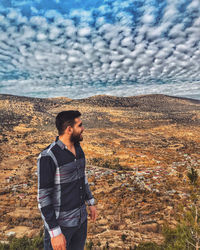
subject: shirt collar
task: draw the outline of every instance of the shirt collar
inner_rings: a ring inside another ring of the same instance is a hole
[[[58,146],[62,149],[67,148],[67,147],[60,139],[59,141],[59,136],[56,137],[56,142]]]
[[[59,147],[64,150],[66,148],[67,150],[67,146],[60,140],[59,141],[59,136],[56,137],[56,142]],[[75,145],[80,145],[80,142],[77,142],[73,145],[77,146]]]

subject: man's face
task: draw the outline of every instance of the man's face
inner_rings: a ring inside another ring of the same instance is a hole
[[[74,142],[75,143],[83,140],[83,138],[82,134],[84,130],[84,127],[83,127],[81,119],[78,117],[79,118],[75,118],[75,123],[73,129],[73,133],[72,133],[70,138],[71,142]]]

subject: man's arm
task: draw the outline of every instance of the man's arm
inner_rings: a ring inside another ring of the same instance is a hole
[[[88,204],[90,212],[90,214],[89,214],[91,218],[95,223],[97,216],[97,214],[96,207],[94,206],[95,204],[96,203],[94,198],[90,190],[88,182],[86,172],[85,174],[85,180],[86,196],[86,203]]]
[[[86,201],[87,205],[91,206],[95,205],[95,200],[92,194],[89,186],[87,176],[85,172],[85,183],[86,197]]]
[[[38,158],[37,164],[38,172],[38,206],[41,213],[41,215],[46,227],[48,230],[51,237],[55,237],[62,233],[60,227],[57,222],[55,212],[53,205],[53,200],[52,202],[53,196],[54,182],[54,178],[56,171],[56,166],[52,158],[48,155],[40,155]]]

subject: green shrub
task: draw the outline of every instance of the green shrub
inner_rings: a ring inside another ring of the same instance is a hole
[[[118,157],[113,159],[108,159],[106,160],[100,157],[96,157],[98,158],[93,158],[88,160],[89,163],[92,164],[96,165],[100,167],[112,169],[121,170],[132,170],[129,168],[121,166],[119,162],[119,158]]]
[[[147,243],[140,243],[136,248],[135,246],[135,250],[159,250],[163,249],[163,248],[155,243],[149,242],[145,242]]]
[[[88,250],[92,250],[94,245],[94,244],[91,239],[88,244],[88,242],[86,242],[86,249]]]
[[[32,239],[31,239],[26,236],[19,238],[11,237],[8,239],[9,243],[7,244],[0,243],[0,250],[43,250],[43,234],[42,229],[40,233],[40,234]]]
[[[121,236],[122,241],[125,242],[127,237],[127,235],[123,234]]]
[[[106,241],[106,244],[103,248],[103,250],[107,250],[111,247],[109,247],[109,243],[110,242]]]
[[[190,170],[191,171],[188,171],[187,175],[191,183],[191,184],[195,185],[196,184],[198,179],[198,175],[197,170],[195,170],[192,166]]]

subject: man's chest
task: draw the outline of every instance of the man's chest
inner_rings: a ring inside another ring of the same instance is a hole
[[[55,155],[58,165],[58,167],[60,167],[64,165],[68,165],[68,166],[72,164],[73,165],[75,165],[71,163],[78,161],[77,162],[81,161],[82,162],[85,157],[84,153],[81,147],[75,147],[70,149],[66,148],[62,150],[57,151]]]
[[[67,163],[62,162],[64,163],[63,164],[57,167],[55,177],[55,183],[58,184],[70,183],[74,181],[77,181],[85,177],[85,157],[76,159],[75,156],[73,160]]]

